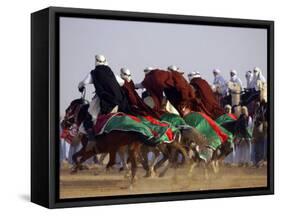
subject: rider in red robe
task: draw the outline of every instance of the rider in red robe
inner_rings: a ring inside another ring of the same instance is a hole
[[[183,77],[182,73],[175,71],[171,71],[171,72],[163,70],[158,69],[154,69],[146,73],[145,77],[141,84],[148,91],[150,95],[153,99],[155,105],[153,109],[160,112],[163,99],[163,93],[165,93],[166,97],[177,110],[179,110],[179,106],[180,102],[185,101],[191,104],[195,99],[195,94],[192,88]]]
[[[194,88],[196,92],[196,96],[201,102],[204,107],[205,111],[205,113],[209,115],[212,119],[217,119],[217,118],[225,113],[223,109],[223,108],[220,107],[219,103],[216,98],[210,86],[206,80],[202,79],[199,73],[191,79],[190,83]]]
[[[121,71],[121,77],[124,81],[122,88],[126,95],[130,105],[132,113],[136,114],[137,115],[147,116],[151,116],[155,118],[160,118],[160,115],[152,110],[149,106],[144,103],[144,102],[138,94],[135,89],[135,85],[133,81],[131,79],[131,74],[129,70],[124,68],[122,68]]]

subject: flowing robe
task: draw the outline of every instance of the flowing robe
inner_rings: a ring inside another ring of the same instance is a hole
[[[217,118],[225,113],[223,109],[223,108],[220,107],[219,103],[216,98],[211,88],[208,83],[204,79],[200,78],[193,78],[190,83],[194,88],[195,89],[197,98],[201,100],[200,101],[202,105],[204,108],[204,112],[208,115],[213,119],[217,119]]]
[[[106,114],[112,111],[112,109],[116,107],[118,104],[118,111],[128,113],[130,113],[130,108],[125,94],[117,81],[115,76],[111,69],[108,66],[104,65],[99,65],[95,67],[95,69],[91,71],[92,80],[98,96],[100,100],[101,114]]]
[[[162,94],[164,93],[173,106],[179,111],[179,106],[181,102],[185,102],[190,103],[195,100],[195,94],[192,88],[184,78],[182,74],[178,72],[170,72],[162,70],[156,69],[147,74],[141,84],[147,90],[154,101],[155,105],[153,109],[157,111],[161,110],[162,103],[164,95]]]
[[[144,103],[144,102],[138,94],[135,89],[135,86],[133,81],[128,82],[128,81],[125,80],[124,84],[122,87],[128,99],[129,103],[131,107],[131,110],[133,114],[138,115],[147,116],[147,115],[151,116],[155,118],[160,118],[160,115],[152,110],[149,106]]]

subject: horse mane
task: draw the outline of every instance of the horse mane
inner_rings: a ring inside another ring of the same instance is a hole
[[[77,116],[78,121],[81,121],[79,122],[83,121],[88,113],[89,104],[83,104],[78,114],[78,118]]]
[[[67,113],[70,109],[74,109],[74,107],[81,106],[77,117],[78,121],[82,122],[81,121],[85,118],[87,113],[88,113],[89,103],[88,101],[83,98],[78,98],[80,99],[76,99],[72,101],[66,110]]]

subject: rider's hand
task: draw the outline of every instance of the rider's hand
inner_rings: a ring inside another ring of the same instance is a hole
[[[85,89],[83,82],[80,82],[78,86],[78,89],[81,94]]]
[[[83,86],[79,87],[78,88],[79,92],[82,93],[85,89],[85,87]]]

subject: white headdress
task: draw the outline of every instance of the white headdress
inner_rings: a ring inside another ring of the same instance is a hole
[[[214,69],[213,72],[213,73],[220,74],[222,72],[218,69]]]
[[[201,76],[200,72],[199,71],[195,71],[195,76],[194,74],[193,78],[200,78]]]
[[[169,65],[171,66],[168,66],[167,70],[172,71],[179,71],[179,68],[178,67],[174,65]]]
[[[96,66],[101,65],[108,65],[108,63],[105,57],[106,56],[100,55],[96,55],[95,58],[95,64]]]
[[[121,68],[120,70],[120,74],[121,78],[128,81],[129,83],[131,80],[131,73],[129,69],[127,68]]]
[[[233,69],[234,70],[232,70],[229,72],[235,75],[237,75],[237,71]]]
[[[194,71],[191,72],[187,74],[189,75],[187,75],[190,82],[194,77],[195,75],[196,77],[196,72]]]
[[[152,67],[147,67],[144,69],[144,73],[147,74],[151,72],[151,71],[155,69]]]

